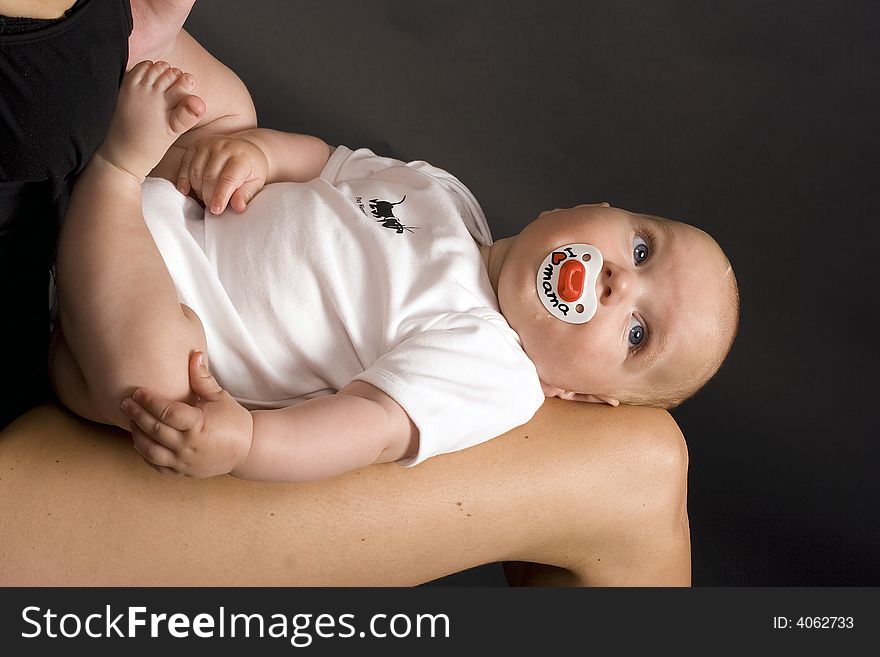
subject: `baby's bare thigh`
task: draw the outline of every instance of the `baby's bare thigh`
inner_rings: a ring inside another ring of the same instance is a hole
[[[154,336],[155,348],[145,349],[133,347],[130,352],[107,363],[104,369],[90,379],[85,376],[79,362],[67,343],[59,323],[52,335],[49,354],[50,382],[55,393],[63,404],[78,415],[93,421],[127,428],[131,422],[119,409],[120,400],[138,386],[149,387],[170,397],[185,400],[191,396],[188,374],[189,355],[198,350],[207,351],[205,331],[199,316],[188,306],[181,304],[181,317],[160,334]]]

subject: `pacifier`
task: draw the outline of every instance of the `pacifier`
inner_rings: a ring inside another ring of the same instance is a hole
[[[547,255],[539,267],[536,280],[536,291],[543,305],[551,315],[567,323],[582,324],[590,320],[595,314],[598,304],[596,289],[596,283],[603,266],[603,258],[601,253],[595,246],[584,244],[570,244],[557,248]]]

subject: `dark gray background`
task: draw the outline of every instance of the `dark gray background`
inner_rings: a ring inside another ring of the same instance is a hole
[[[871,2],[547,1],[402,0],[200,1],[186,27],[249,85],[263,126],[319,135],[330,143],[363,146],[404,159],[425,159],[458,175],[480,199],[497,238],[515,233],[544,209],[606,200],[619,207],[680,219],[709,231],[728,252],[740,282],[743,320],[731,357],[714,382],[674,413],[688,441],[690,453],[689,497],[695,585],[880,585],[880,524],[877,434],[874,424],[877,333],[873,312],[878,298],[874,259],[879,257],[876,203],[880,2]],[[437,584],[504,584],[496,563],[441,580]]]

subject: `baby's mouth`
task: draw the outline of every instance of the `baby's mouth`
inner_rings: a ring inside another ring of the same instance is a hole
[[[539,267],[536,279],[536,292],[544,307],[554,317],[571,324],[583,324],[590,320],[595,314],[598,305],[596,282],[604,264],[601,252],[595,246],[584,244],[568,244],[555,249],[546,256]]]

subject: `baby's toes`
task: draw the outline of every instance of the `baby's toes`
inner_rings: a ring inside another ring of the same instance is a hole
[[[144,60],[132,67],[125,75],[125,81],[130,84],[139,84],[154,64],[155,63],[149,60]]]
[[[166,69],[159,75],[154,84],[155,88],[160,91],[166,91],[177,82],[183,73],[180,69],[172,67]]]
[[[204,101],[196,95],[187,95],[180,100],[176,105],[171,108],[169,119],[169,125],[172,131],[177,134],[182,134],[194,126],[205,112],[206,108]]]
[[[166,101],[169,106],[174,106],[190,94],[195,86],[195,79],[193,75],[189,73],[182,73],[177,69],[171,69],[178,71],[178,75],[166,89]]]
[[[141,78],[142,84],[149,85],[155,85],[158,79],[167,71],[171,68],[170,63],[163,61],[157,61],[144,72]]]

